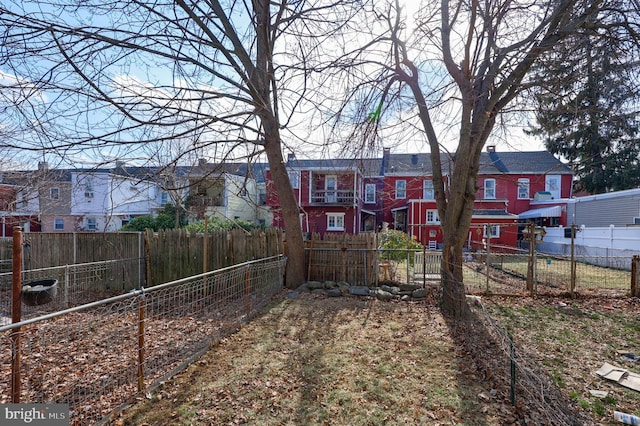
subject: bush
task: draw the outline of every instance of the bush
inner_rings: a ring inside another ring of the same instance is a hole
[[[380,242],[379,247],[381,260],[404,261],[407,259],[407,251],[423,250],[423,246],[404,232],[396,230],[389,230],[380,234]],[[410,262],[413,262],[413,256],[409,256]]]
[[[156,217],[153,217],[149,215],[140,216],[133,219],[121,229],[124,231],[136,231],[141,232],[149,229],[156,231],[166,229],[171,229],[175,228],[176,214],[176,210],[174,206],[170,204],[166,204]],[[183,226],[185,221],[182,213],[179,218],[179,226]]]
[[[216,216],[215,216],[208,219],[207,228],[207,232],[211,232],[217,230],[245,229],[246,231],[250,231],[254,229],[262,229],[259,225],[243,220],[226,220]],[[205,230],[205,221],[200,221],[198,222],[190,223],[185,228],[189,231],[193,231],[199,233],[203,233]]]

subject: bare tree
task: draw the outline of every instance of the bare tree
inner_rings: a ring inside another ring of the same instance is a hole
[[[373,10],[376,19],[369,20],[373,37],[366,45],[345,55],[355,67],[378,65],[379,72],[368,72],[365,79],[354,78],[358,85],[350,97],[367,105],[355,111],[361,115],[361,142],[372,143],[385,126],[398,125],[413,129],[419,122],[423,139],[430,149],[435,195],[444,235],[442,269],[443,311],[452,318],[463,318],[467,312],[463,279],[463,246],[467,238],[473,211],[481,153],[501,116],[518,101],[520,96],[531,84],[529,73],[532,66],[544,52],[551,50],[559,41],[576,32],[602,5],[602,1],[564,0],[548,2],[503,0],[487,2],[472,0],[442,0],[438,3],[424,2],[415,18],[415,28],[406,28],[400,0],[391,0]],[[458,142],[454,153],[443,148],[446,138],[455,134]]]
[[[13,133],[23,136],[4,140],[5,147],[68,158],[99,156],[115,161],[143,157],[140,147],[176,140],[189,140],[191,144],[181,147],[180,154],[193,153],[219,161],[256,155],[266,155],[282,209],[289,252],[287,286],[295,286],[304,280],[304,250],[297,204],[283,160],[283,135],[305,93],[305,61],[313,53],[315,40],[340,28],[340,22],[360,4],[340,0],[326,1],[280,1],[254,0],[250,2],[177,0],[173,2],[98,0],[77,1],[67,0],[39,1],[7,1],[0,6],[1,70],[12,78],[12,89],[20,92],[20,103],[15,102],[10,109]]]

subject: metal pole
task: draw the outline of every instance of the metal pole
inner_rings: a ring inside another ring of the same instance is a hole
[[[139,300],[139,310],[138,333],[138,392],[142,392],[144,389],[144,366],[145,358],[144,354],[145,336],[145,325],[146,305],[145,294],[141,293]]]
[[[12,323],[19,323],[21,320],[21,304],[22,282],[22,232],[20,227],[13,227],[13,245],[12,268]],[[11,392],[12,403],[19,403],[21,391],[21,326],[12,331],[11,335],[12,341],[12,369]]]
[[[576,225],[572,223],[571,230],[571,271],[570,290],[570,294],[573,299],[575,297],[576,275],[575,251],[575,245]]]

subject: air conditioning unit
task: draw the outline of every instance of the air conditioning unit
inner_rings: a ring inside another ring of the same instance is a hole
[[[633,220],[633,224],[636,225],[640,225],[640,217],[634,217]]]
[[[85,191],[84,195],[85,195],[86,198],[92,198],[94,197],[94,193],[91,191]]]

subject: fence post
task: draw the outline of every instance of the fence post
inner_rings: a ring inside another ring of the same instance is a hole
[[[490,228],[490,224],[487,224],[487,234],[486,263],[486,293],[489,294],[490,269],[490,251],[491,247]]]
[[[22,232],[20,227],[13,227],[13,234],[12,269],[12,323],[19,323],[21,320],[21,304],[22,282]],[[21,326],[12,331],[11,335],[12,343],[12,370],[11,393],[12,403],[20,403],[21,385]]]
[[[247,267],[245,275],[245,285],[246,301],[247,317],[249,318],[251,314],[251,302],[250,275],[250,267]]]
[[[70,286],[69,277],[69,265],[65,265],[64,280],[64,306],[68,308],[70,306],[69,299],[69,284]]]
[[[145,294],[143,292],[140,297],[139,302],[139,309],[138,332],[138,367],[137,371],[138,379],[138,385],[137,383],[138,392],[142,392],[144,389],[144,366],[145,358],[144,354],[145,336],[145,328],[146,306]]]
[[[571,228],[571,260],[570,264],[571,268],[570,291],[571,298],[575,298],[576,276],[576,270],[575,249],[575,245],[576,225],[572,223]]]
[[[637,267],[639,261],[640,263],[640,256],[636,255],[635,254],[632,258],[631,281],[631,297],[637,297],[638,295],[637,282],[637,276],[638,272]]]
[[[534,266],[535,240],[535,224],[532,222],[530,222],[528,228],[529,226],[529,251],[527,273],[527,289],[532,297],[534,293]]]

